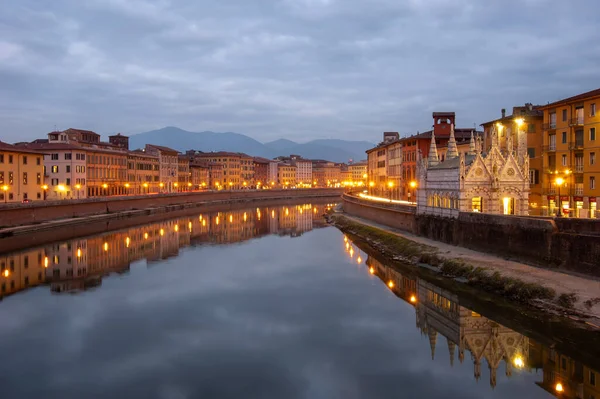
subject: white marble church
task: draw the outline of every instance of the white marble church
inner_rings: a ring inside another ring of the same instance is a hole
[[[476,141],[472,134],[469,151],[465,154],[458,152],[454,135],[454,126],[452,126],[445,160],[440,163],[434,135],[432,137],[428,159],[419,156],[418,171],[417,213],[457,218],[460,212],[479,212],[493,214],[516,215],[528,215],[529,177],[529,161],[526,144],[518,142],[516,152],[513,148],[512,137],[507,137],[505,150],[499,147],[497,130],[492,131],[492,145],[488,153],[482,153],[482,144],[479,136]]]

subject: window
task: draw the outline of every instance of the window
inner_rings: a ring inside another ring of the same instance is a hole
[[[568,369],[567,368],[567,362],[566,358],[562,357],[561,358],[561,368],[564,370]]]
[[[567,111],[568,110],[564,109],[562,111],[562,121],[566,121],[567,119]]]
[[[53,179],[55,178],[51,179],[51,185],[54,186],[58,185],[58,179]]]
[[[41,193],[38,192],[37,195],[37,199],[41,199]]]
[[[67,160],[71,160],[72,158],[72,154],[70,153],[65,153],[64,155],[64,159]]]
[[[13,155],[9,155],[8,159],[10,164],[14,163],[13,162]]]
[[[567,156],[568,155],[564,154],[562,156],[562,166],[567,166]]]
[[[529,172],[529,174],[530,184],[533,185],[539,184],[539,171],[534,169],[530,169]]]
[[[536,131],[536,127],[534,123],[530,123],[529,125],[528,123],[528,133],[535,133]]]
[[[590,128],[590,141],[595,141],[595,136],[596,138],[595,132],[596,134],[595,130],[595,126],[594,128]]]
[[[51,167],[52,173],[58,173],[59,169],[58,170],[58,165],[54,165]]]
[[[70,173],[70,165],[66,165],[66,173]]]
[[[54,153],[52,154],[51,155],[51,160],[58,160],[59,153],[58,155],[58,153]]]
[[[594,165],[595,163],[595,152],[590,152],[590,165]]]
[[[8,172],[8,183],[9,185],[13,185],[14,183],[14,179],[13,172]]]
[[[535,148],[528,148],[527,151],[529,158],[531,159],[535,158]]]
[[[594,176],[590,176],[589,181],[589,185],[591,190],[595,189],[595,178]]]
[[[41,165],[41,159],[42,158],[38,157],[37,156],[36,163],[38,166]]]
[[[36,179],[36,183],[37,185],[41,185],[42,179],[41,177],[41,173],[37,173]]]
[[[595,373],[594,371],[590,370],[589,377],[590,375],[589,381],[590,379],[590,385],[592,386],[596,386]]]
[[[549,149],[553,151],[556,149],[556,134],[550,134],[549,137]]]
[[[23,165],[27,165],[27,156],[23,156]]]
[[[0,163],[4,163],[4,154],[0,154]]]
[[[71,179],[70,178],[66,178],[66,186],[70,186]]]
[[[0,184],[4,184],[4,172],[2,171],[0,171]]]
[[[27,173],[28,172],[23,172],[23,185],[27,185],[28,178]]]
[[[567,143],[567,132],[562,132],[562,143],[565,144]]]
[[[28,268],[29,264],[29,261],[28,256],[24,256],[23,261],[24,268]]]
[[[590,116],[592,116],[592,117],[596,115],[596,105],[597,104],[594,103],[590,104]]]

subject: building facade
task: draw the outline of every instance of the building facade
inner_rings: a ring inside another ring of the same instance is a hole
[[[483,150],[487,151],[491,148],[492,142],[492,135],[494,128],[498,130],[498,143],[501,148],[506,148],[506,143],[509,136],[516,145],[517,149],[517,157],[529,156],[529,178],[530,182],[529,205],[530,206],[529,213],[532,215],[541,215],[546,213],[543,208],[541,172],[542,170],[542,151],[543,147],[542,136],[543,113],[541,106],[527,103],[523,106],[515,106],[511,115],[507,115],[503,108],[501,118],[483,123]]]
[[[278,185],[282,188],[290,188],[296,186],[296,166],[289,163],[280,162],[278,165]]]
[[[142,150],[129,151],[127,157],[128,171],[127,169],[129,187],[128,187],[128,193],[138,195],[142,194],[157,193],[160,191],[160,166],[158,156],[150,154]]]
[[[398,132],[383,132],[383,141],[373,148],[366,151],[367,155],[367,168],[369,193],[373,195],[383,196],[387,196],[391,197],[394,189],[398,191],[399,185],[397,181],[395,183],[388,179],[388,160],[389,158],[388,151],[394,149],[394,156],[395,166],[402,163],[402,159],[398,160],[395,157],[401,145]]]
[[[176,150],[166,147],[146,144],[145,148],[145,152],[153,156],[158,157],[160,170],[159,185],[160,192],[169,193],[178,191],[179,171],[179,154]]]
[[[39,200],[43,199],[43,186],[44,160],[43,155],[37,152],[0,142],[0,203],[10,203],[21,202],[24,200]]]
[[[549,215],[557,215],[579,217],[597,217],[597,200],[600,195],[598,184],[600,177],[600,165],[597,159],[600,154],[598,133],[600,128],[600,117],[596,109],[600,103],[600,88],[592,91],[571,97],[540,107],[543,112],[543,134],[542,171],[541,178],[543,207]]]
[[[351,178],[353,182],[357,184],[359,183],[364,186],[368,184],[368,165],[367,161],[362,161],[354,163],[348,165],[348,169],[350,170],[351,174]]]
[[[460,212],[477,212],[510,215],[528,215],[529,173],[529,160],[527,156],[519,158],[513,146],[512,138],[508,135],[506,148],[502,151],[498,143],[498,131],[494,129],[491,134],[492,142],[490,150],[486,153],[481,152],[481,140],[476,144],[473,136],[470,142],[470,150],[466,155],[458,152],[454,135],[451,130],[445,161],[440,161],[437,152],[435,135],[432,136],[428,159],[419,157],[417,200],[417,213],[457,218]]]

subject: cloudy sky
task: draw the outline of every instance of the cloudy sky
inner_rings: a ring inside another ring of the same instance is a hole
[[[43,137],[50,130],[72,127],[91,129],[103,134],[122,132],[130,134],[172,125],[189,130],[236,131],[264,141],[283,137],[300,141],[322,137],[377,141],[385,129],[409,133],[430,128],[432,111],[456,111],[458,127],[469,127],[499,116],[500,109],[527,102],[543,103],[597,88],[600,53],[597,18],[600,3],[595,0],[390,0],[4,0],[0,1],[0,140],[11,141]]]

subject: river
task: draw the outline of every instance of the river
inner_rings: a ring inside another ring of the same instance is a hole
[[[81,238],[58,242],[0,255],[2,299],[0,303],[0,397],[4,399],[49,398],[383,398],[560,398],[600,399],[600,377],[594,367],[553,344],[565,340],[512,323],[507,327],[498,321],[512,319],[511,315],[473,311],[459,296],[417,277],[401,273],[366,253],[336,229],[327,225],[321,215],[332,203],[305,203],[201,213]]]

